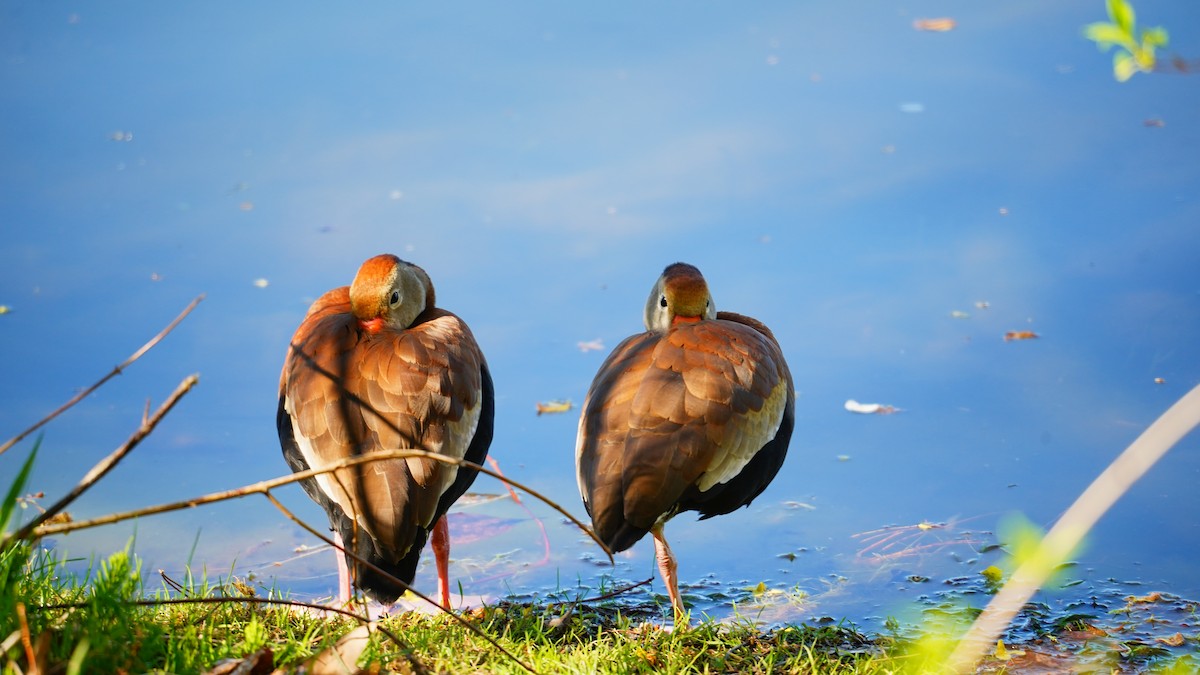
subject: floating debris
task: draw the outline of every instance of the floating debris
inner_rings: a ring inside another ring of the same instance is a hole
[[[577,342],[577,346],[580,351],[584,353],[591,351],[600,351],[604,349],[604,345],[601,337],[590,341],[581,341]]]
[[[1025,330],[1027,331],[1007,331],[1004,336],[1004,341],[1026,340],[1039,338],[1040,336],[1035,332]]]
[[[113,132],[109,135],[109,139],[116,142],[130,142],[133,140],[133,136],[132,132],[118,130]]]
[[[0,305],[0,315],[4,315],[10,313],[13,309],[9,306],[5,305]]]
[[[537,415],[548,414],[563,413],[571,410],[573,406],[570,400],[563,401],[551,401],[546,403],[536,402],[536,411]]]
[[[1155,117],[1143,120],[1143,126],[1150,128],[1163,128],[1167,125],[1163,119]]]
[[[253,281],[253,285],[259,288],[265,288],[269,286],[269,281],[264,278],[259,278]]]
[[[913,21],[913,28],[920,31],[937,32],[947,32],[954,29],[956,25],[956,20],[948,17],[940,17],[938,18],[919,18]]]
[[[899,412],[902,410],[891,405],[874,403],[865,404],[849,398],[844,405],[845,409],[850,412],[860,414],[876,414],[885,415]]]
[[[998,640],[996,648],[994,652],[994,657],[1002,661],[1006,661],[1015,657],[1023,656],[1026,651],[1014,649],[1007,649],[1002,640]]]
[[[254,208],[253,202],[248,201],[244,201],[239,204],[239,209],[246,212],[252,211]]]
[[[1154,383],[1159,385],[1164,384],[1165,384],[1165,379],[1161,377],[1158,377],[1154,378]]]
[[[974,306],[975,308],[983,310],[990,308],[990,303],[985,300],[975,301]]]
[[[964,311],[958,310],[953,310],[950,314],[951,317],[957,319],[966,319],[970,317],[970,314]]]

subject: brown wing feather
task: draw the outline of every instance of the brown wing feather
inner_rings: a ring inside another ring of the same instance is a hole
[[[677,325],[666,334],[645,333],[623,341],[602,366],[583,406],[578,447],[580,487],[598,535],[618,551],[635,543],[658,519],[675,514],[686,494],[689,508],[695,508],[702,492],[733,479],[776,434],[792,396],[791,379],[774,337],[752,320],[742,321],[740,315],[722,314],[718,319]]]
[[[428,313],[424,321],[400,333],[365,334],[357,329],[343,288],[334,297],[322,296],[298,329],[285,364],[281,389],[301,453],[309,466],[318,467],[351,456],[382,450],[413,448],[435,451],[458,458],[465,454],[479,416],[483,357],[469,330],[455,315],[438,310]],[[369,463],[316,478],[322,492],[356,521],[385,551],[398,559],[406,553],[416,537],[415,528],[431,528],[439,499],[456,475],[455,468],[433,460],[412,458]]]

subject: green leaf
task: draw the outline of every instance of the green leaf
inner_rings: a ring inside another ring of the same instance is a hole
[[[1165,47],[1168,43],[1168,35],[1166,30],[1161,27],[1156,27],[1143,30],[1141,38],[1142,44],[1148,47]]]
[[[1125,0],[1109,0],[1108,5],[1108,10],[1110,17],[1117,26],[1124,32],[1132,38],[1134,34],[1135,17],[1135,13],[1131,5]]]
[[[29,456],[26,460],[5,497],[3,502],[0,502],[0,533],[5,531],[18,499],[26,484],[41,442],[41,437],[39,436]]]
[[[1122,51],[1114,55],[1114,76],[1120,82],[1126,82],[1137,72],[1138,68],[1137,64],[1132,54]]]
[[[1128,49],[1133,43],[1132,38],[1124,33],[1114,24],[1105,22],[1095,22],[1084,27],[1084,34],[1086,38],[1095,41],[1101,50],[1106,50],[1115,45],[1124,46]]]

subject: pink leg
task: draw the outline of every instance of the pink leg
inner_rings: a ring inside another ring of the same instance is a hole
[[[450,609],[450,593],[448,576],[449,544],[448,524],[444,515],[437,522],[432,530],[430,542],[433,550],[438,580],[438,592],[443,608]]]
[[[337,563],[339,579],[338,592],[338,600],[340,605],[344,606],[349,604],[352,600],[348,566],[346,562],[345,555],[339,548],[334,548]],[[335,531],[333,537],[335,544],[339,547],[343,546],[340,534]]]
[[[656,524],[651,530],[655,542],[656,554],[660,574],[667,589],[672,606],[677,627],[687,628],[688,624],[688,616],[685,610],[678,590],[677,563],[663,533],[662,524]]]

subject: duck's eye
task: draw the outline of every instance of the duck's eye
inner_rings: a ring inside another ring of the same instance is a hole
[[[395,306],[400,302],[400,296],[399,292],[394,290],[391,294],[389,300],[390,305]]]
[[[666,298],[664,294],[663,296],[660,296],[660,301],[659,303],[660,307],[665,308],[669,305]]]

